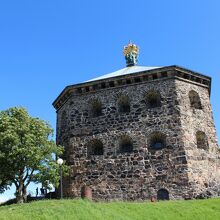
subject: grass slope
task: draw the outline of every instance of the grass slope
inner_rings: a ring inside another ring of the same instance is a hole
[[[120,202],[102,203],[98,203],[80,200],[56,200],[32,202],[27,204],[2,206],[0,208],[0,220],[7,220],[55,220],[59,219],[66,220],[70,219],[73,220],[120,220],[161,220],[183,219],[192,220],[220,220],[220,199],[209,199],[207,200],[175,201],[160,202],[154,203],[146,202],[142,203],[132,202]]]

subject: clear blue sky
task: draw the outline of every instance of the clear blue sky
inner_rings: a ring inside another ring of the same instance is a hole
[[[125,67],[125,62],[122,52],[122,48],[130,39],[140,47],[139,65],[150,66],[163,66],[176,64],[203,73],[212,77],[212,90],[211,99],[217,131],[220,135],[220,118],[219,114],[220,108],[220,100],[218,84],[220,80],[220,64],[219,60],[220,54],[220,1],[216,0],[115,0],[108,1],[99,0],[67,0],[63,1],[53,0],[9,0],[0,2],[0,111],[13,106],[23,106],[27,108],[32,116],[37,116],[49,122],[55,130],[56,114],[51,104],[65,86],[90,79]]]

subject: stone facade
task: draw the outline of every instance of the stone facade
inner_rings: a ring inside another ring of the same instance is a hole
[[[217,196],[219,192],[219,182],[220,178],[219,167],[219,151],[209,98],[211,78],[176,66],[161,68],[94,81],[66,87],[53,104],[57,110],[57,143],[65,147],[65,158],[71,167],[70,175],[64,180],[64,196],[69,197],[80,197],[82,187],[87,186],[91,188],[94,200],[144,200],[153,198],[166,199],[187,199],[212,196]]]

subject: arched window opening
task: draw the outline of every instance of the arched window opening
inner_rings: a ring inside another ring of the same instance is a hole
[[[91,111],[91,116],[93,117],[97,117],[102,115],[102,104],[99,100],[95,99],[93,100],[92,100],[90,105]]]
[[[148,108],[153,108],[160,107],[161,105],[161,96],[159,92],[155,91],[149,91],[148,93],[147,91],[146,98],[146,103]]]
[[[119,142],[119,152],[122,153],[129,153],[133,151],[133,144],[132,139],[128,136],[125,136],[121,137],[121,138]]]
[[[196,135],[197,145],[198,148],[206,150],[208,149],[208,142],[207,137],[205,133],[201,131],[197,131]]]
[[[118,99],[118,110],[121,114],[122,113],[130,112],[130,102],[128,96],[124,95],[121,95]]]
[[[90,141],[87,146],[87,154],[90,155],[103,155],[104,153],[103,144],[100,140],[96,139],[94,139]]]
[[[192,91],[189,92],[189,96],[190,102],[191,107],[197,109],[202,109],[201,101],[198,93],[197,92],[192,90]]]
[[[151,134],[149,146],[151,146],[149,147],[155,150],[160,150],[164,148],[165,146],[166,148],[166,139],[165,135],[159,132],[153,132],[155,133]]]
[[[169,200],[169,192],[165,189],[160,189],[159,191],[158,189],[157,196],[157,200]]]

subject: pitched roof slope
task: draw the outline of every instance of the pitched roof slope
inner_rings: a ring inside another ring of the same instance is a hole
[[[127,67],[116,71],[111,73],[106,74],[96,78],[86,81],[87,82],[89,82],[99,80],[115,77],[120,76],[126,75],[138,72],[146,71],[154,69],[160,68],[162,67],[155,67],[139,66],[129,66],[131,67]]]

